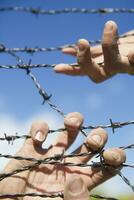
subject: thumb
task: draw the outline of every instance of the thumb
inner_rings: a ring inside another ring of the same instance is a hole
[[[88,190],[82,179],[83,178],[75,177],[73,178],[66,184],[64,194],[64,200],[90,200],[89,197],[89,195]]]

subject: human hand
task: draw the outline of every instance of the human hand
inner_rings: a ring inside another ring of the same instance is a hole
[[[63,192],[65,188],[66,183],[72,180],[72,176],[79,176],[83,181],[86,187],[90,190],[105,181],[116,175],[117,170],[126,159],[125,153],[122,149],[116,148],[109,149],[104,151],[103,156],[106,164],[114,166],[114,168],[110,168],[96,167],[98,168],[90,167],[64,166],[61,164],[67,162],[76,164],[81,163],[87,163],[95,154],[95,152],[100,150],[107,143],[108,136],[105,130],[100,128],[98,128],[91,131],[91,133],[87,137],[83,145],[76,149],[75,153],[86,153],[90,152],[92,153],[82,157],[64,158],[62,162],[58,164],[53,165],[49,164],[41,164],[35,167],[29,171],[24,171],[10,177],[3,179],[0,183],[0,194],[2,195],[6,194],[25,193],[42,193],[53,194]],[[57,138],[53,143],[48,149],[43,149],[42,144],[45,140],[47,136],[49,129],[48,124],[41,121],[34,122],[31,128],[30,133],[31,138],[26,139],[22,147],[17,154],[18,156],[25,157],[32,157],[36,159],[43,159],[60,154],[65,150],[66,151],[75,140],[78,134],[79,130],[84,120],[82,114],[75,112],[67,115],[64,120],[64,124],[66,128],[66,131],[60,132]],[[15,170],[31,164],[31,161],[22,160],[18,160],[12,159],[6,167],[2,173],[9,173]],[[21,199],[27,200],[30,199],[41,200],[41,197],[25,197]]]
[[[103,33],[102,41],[102,45],[99,45],[94,47],[90,47],[90,45],[88,41],[84,39],[79,40],[77,46],[74,48],[67,48],[63,49],[63,53],[76,56],[78,62],[78,66],[72,66],[68,64],[60,64],[56,65],[54,69],[56,73],[61,73],[69,75],[79,76],[83,76],[87,75],[91,80],[97,83],[99,83],[111,77],[116,74],[121,73],[127,73],[133,75],[134,73],[134,52],[133,48],[134,42],[134,36],[129,36],[125,38],[122,38],[118,40],[118,28],[115,22],[111,21],[108,21],[105,25]],[[134,32],[134,31],[131,31],[126,34],[130,34]]]

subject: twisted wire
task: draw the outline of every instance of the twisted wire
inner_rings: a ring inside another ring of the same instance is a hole
[[[51,108],[58,112],[64,117],[65,117],[64,113],[55,105],[50,101],[51,95],[49,96],[42,88],[40,84],[36,78],[30,70],[32,68],[38,68],[42,67],[43,68],[50,67],[54,68],[55,64],[49,65],[51,64],[31,64],[30,62],[26,64],[13,52],[26,52],[30,53],[50,51],[61,50],[66,47],[74,47],[74,43],[73,45],[68,44],[63,46],[58,47],[42,48],[37,47],[33,48],[26,47],[22,48],[7,48],[1,45],[0,46],[0,52],[8,53],[16,58],[19,63],[15,66],[9,65],[1,65],[0,68],[9,69],[25,69],[27,74],[33,81],[39,93],[43,98],[43,105],[47,101]],[[77,163],[77,164],[69,162],[60,162],[65,158],[69,157],[84,156],[91,154],[92,153],[84,153],[82,154],[74,154],[66,155],[62,154],[60,155],[56,155],[52,157],[48,157],[43,160],[39,160],[32,158],[27,158],[19,156],[6,155],[0,154],[0,157],[10,158],[14,159],[23,160],[34,162],[34,164],[26,166],[20,169],[17,169],[10,173],[0,174],[0,181],[6,178],[26,170],[30,170],[37,166],[41,164],[48,164],[65,166],[92,167],[109,167],[105,164],[100,162],[93,162],[90,164]],[[99,13],[103,14],[114,13],[134,13],[134,9],[118,8],[91,9],[67,8],[60,10],[45,10],[33,8],[17,7],[7,7],[5,8],[0,8],[0,12],[7,11],[16,11],[29,12],[36,15],[40,14],[49,15],[59,14],[66,13],[87,13],[94,14]],[[64,198],[63,193],[53,194],[26,193],[22,193],[18,194],[8,194],[0,195],[0,198],[10,198],[30,196],[33,197],[44,197],[55,198],[57,197]],[[100,127],[105,128],[112,128],[113,134],[115,131],[115,129],[132,124],[134,124],[134,121],[123,122],[119,122],[113,123],[110,118],[110,125],[88,126],[86,127],[84,126],[79,129],[86,137],[86,134],[84,130],[88,129],[92,129]],[[0,138],[0,140],[7,140],[8,142],[12,141],[12,144],[15,139],[24,138],[29,138],[31,137],[26,135],[18,136],[19,135],[13,136],[7,136],[6,133],[4,138]],[[134,187],[126,177],[119,171],[118,174],[124,181],[127,184],[131,187],[134,192]],[[117,200],[116,198],[108,197],[92,194],[91,197],[103,199],[113,200]],[[134,148],[134,144],[131,145],[119,147],[125,150],[126,149],[130,149]],[[59,131],[63,131],[67,129],[62,128],[55,130],[50,130],[49,133],[53,133]],[[130,165],[126,163],[124,163],[120,166],[125,167],[130,167],[134,168],[134,164]],[[93,44],[97,44],[101,42],[101,40],[95,40],[89,42]],[[127,34],[125,35],[119,37],[121,38],[131,36],[133,36],[134,34]],[[76,64],[70,64],[73,66],[79,66]],[[93,155],[100,152],[92,152]],[[103,63],[98,63],[101,64]]]
[[[125,127],[123,126],[134,125],[134,120],[122,122],[112,122],[111,118],[110,120],[110,124],[104,125],[98,125],[94,126],[94,125],[83,126],[79,129],[82,131],[83,130],[87,130],[91,129],[92,131],[92,129],[103,128],[105,129],[110,128],[112,129],[113,133],[115,133],[115,129]],[[31,138],[31,136],[29,135],[18,135],[18,133],[15,134],[17,135],[9,135],[5,133],[4,132],[4,136],[2,137],[0,137],[0,141],[5,141],[5,140],[9,143],[11,142],[12,145],[14,141],[18,139],[24,139]],[[48,133],[51,134],[58,132],[66,131],[68,129],[64,128],[60,128],[56,129],[55,130],[53,129],[49,130]],[[133,145],[125,147],[120,147],[123,148],[124,150],[129,148],[133,148]],[[87,137],[87,134],[86,135]]]
[[[49,194],[45,193],[47,194],[42,193],[44,194],[40,193],[42,194],[38,193],[24,193],[12,194],[8,194],[0,195],[0,198],[8,198],[23,197],[27,196],[31,197],[35,197],[50,198],[55,198],[59,197],[63,199],[64,198],[64,194],[61,192],[62,193],[54,194]],[[91,194],[90,197],[92,197],[98,199],[114,200],[118,200],[117,198],[109,197],[104,196],[95,194]]]
[[[39,82],[35,76],[30,70],[29,68],[25,68],[27,74],[32,80],[37,89],[39,94],[41,95],[43,99],[43,103],[42,104],[46,103],[44,102],[46,101],[50,107],[58,113],[59,113],[64,119],[65,115],[62,110],[61,110],[53,103],[52,103],[50,99],[52,95],[48,95],[41,86]],[[18,67],[22,65],[25,65],[24,61],[16,54],[13,52],[8,51],[8,54],[14,57],[19,63],[18,62]],[[87,136],[84,130],[80,130],[80,131],[85,137]],[[31,63],[31,59],[28,64],[29,66]]]
[[[6,178],[17,174],[24,171],[30,170],[42,164],[58,165],[62,166],[75,167],[96,167],[94,168],[103,167],[110,167],[114,168],[114,167],[109,165],[105,163],[99,162],[93,162],[88,164],[86,163],[79,163],[63,162],[61,161],[65,159],[66,158],[79,157],[92,155],[99,154],[100,156],[100,151],[96,152],[92,152],[76,154],[72,154],[64,155],[64,151],[62,154],[58,154],[50,157],[46,157],[45,159],[39,159],[24,157],[20,156],[16,156],[0,154],[0,157],[10,158],[20,160],[25,160],[29,161],[34,162],[34,164],[28,165],[19,169],[15,169],[15,170],[9,173],[6,173],[0,174],[0,181],[1,181]],[[124,163],[120,166],[125,167],[130,167],[134,168],[134,165],[130,165],[126,163]],[[124,147],[118,147],[121,148],[130,149],[134,148],[134,144]],[[132,184],[128,181],[130,183],[130,187]],[[125,181],[124,177],[123,180]]]
[[[45,93],[45,91],[41,86],[39,82],[35,76],[30,70],[29,68],[23,68],[25,69],[28,76],[30,77],[38,91],[39,95],[41,95],[43,99],[43,103],[42,104],[46,103],[44,102],[46,101],[52,109],[59,113],[63,118],[65,116],[63,112],[54,104],[52,103],[50,99],[52,95],[48,95],[46,91]],[[16,65],[20,68],[21,65],[26,65],[22,59],[17,55],[13,52],[8,51],[8,55],[9,54],[15,58],[18,62],[18,65]],[[31,63],[31,60],[30,60],[28,65],[32,64]]]
[[[134,193],[134,187],[128,179],[119,171],[118,174],[127,185],[130,186],[130,187]]]
[[[6,47],[2,44],[0,44],[0,53],[8,53],[9,51],[12,52],[20,52],[33,53],[31,54],[39,52],[45,52],[60,51],[64,49],[65,48],[71,47],[75,47],[77,45],[75,44],[68,44],[56,47],[42,47],[42,48],[37,46],[35,47],[23,47],[17,48],[19,47],[12,48],[8,48]],[[103,41],[99,39],[97,40],[91,40],[88,42],[92,45],[99,44]],[[134,36],[134,33],[130,33],[122,35],[121,35],[117,38],[119,39],[128,37],[133,36]],[[53,68],[55,65],[54,63]],[[49,65],[48,66],[49,68]]]
[[[41,14],[42,15],[51,15],[62,14],[73,13],[71,14],[75,13],[88,14],[103,14],[120,13],[132,13],[132,14],[134,13],[134,9],[133,8],[129,9],[125,8],[106,8],[94,9],[78,8],[67,8],[60,10],[47,10],[38,8],[24,7],[14,6],[16,7],[0,7],[0,12],[8,11],[23,12],[31,13],[32,14],[37,15]]]

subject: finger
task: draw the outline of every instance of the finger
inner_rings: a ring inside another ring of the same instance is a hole
[[[70,178],[72,179],[66,184],[64,194],[64,200],[89,200],[89,193],[87,187],[84,183],[82,179],[78,177],[74,177],[76,176]]]
[[[77,51],[76,47],[67,47],[63,49],[62,48],[62,52],[69,55],[76,56],[77,56]]]
[[[107,73],[110,73],[111,71],[115,71],[117,70],[113,68],[118,66],[116,66],[120,59],[120,54],[118,46],[118,29],[117,24],[113,21],[108,21],[105,25],[104,31],[103,34],[102,42],[102,46],[104,57],[105,69]]]
[[[21,154],[21,156],[25,156],[30,155],[28,156],[35,157],[36,159],[38,158],[43,154],[45,153],[45,150],[42,149],[42,145],[46,138],[48,134],[49,128],[48,124],[40,120],[39,120],[35,122],[34,122],[31,127],[29,134],[30,137],[29,138],[25,140],[24,144],[18,153],[19,154]]]
[[[49,128],[47,124],[41,121],[36,121],[36,122],[32,124],[31,129],[29,134],[30,138],[26,139],[22,147],[16,155],[19,156],[24,157],[28,157],[32,158],[39,159],[42,154],[46,151],[42,150],[41,146],[43,142],[47,136]],[[2,181],[3,185],[3,192],[6,191],[5,193],[8,193],[8,189],[7,189],[6,185],[10,185],[9,188],[10,194],[11,192],[11,187],[13,193],[17,193],[15,192],[18,191],[18,193],[22,193],[22,189],[23,191],[25,186],[25,181],[29,173],[28,171],[24,171],[24,172],[19,173],[19,175],[10,177],[5,179]],[[29,165],[30,161],[24,160],[20,160],[12,159],[6,166],[3,172],[4,173],[10,173],[15,170],[23,167]],[[19,180],[20,185],[21,186],[16,188],[18,180]],[[5,188],[4,186],[5,184]]]
[[[68,64],[59,64],[54,67],[54,71],[57,73],[62,73],[68,75],[77,76],[81,76],[85,75],[81,68],[78,66],[74,67],[76,66],[72,66]]]
[[[95,58],[102,55],[103,54],[101,45],[99,45],[91,47],[91,50],[92,58]],[[66,47],[62,49],[62,52],[66,54],[71,55],[76,57],[77,55],[77,46],[75,47]]]
[[[23,145],[19,151],[18,151],[16,155],[18,156],[25,157],[30,157],[39,158],[41,153],[43,153],[41,146],[45,139],[46,139],[48,132],[49,128],[47,124],[41,121],[37,121],[32,124],[28,137],[29,135],[29,138],[25,140],[24,144]],[[23,166],[28,164],[26,163],[29,163],[29,161],[23,160],[18,160],[12,159],[6,167],[5,170],[9,171],[17,169],[18,167],[20,168],[23,164]]]
[[[86,153],[92,153],[86,156],[78,157],[80,161],[80,162],[85,163],[89,161],[95,154],[98,151],[103,147],[104,147],[106,143],[108,138],[108,134],[107,133],[104,129],[100,128],[98,128],[91,131],[91,132],[86,139],[83,145],[81,146],[74,152],[72,152],[77,154]]]
[[[82,115],[81,114],[77,112],[72,112],[74,113],[70,113],[65,117],[64,122],[65,127],[67,130],[60,133],[59,134],[56,140],[53,145],[53,146],[57,148],[57,146],[60,150],[62,153],[62,151],[67,149],[74,141],[78,134],[79,130],[79,129],[81,126],[84,120]]]
[[[105,151],[104,151],[103,155],[105,163],[113,167],[109,167],[93,168],[91,170],[91,174],[90,176],[92,177],[89,182],[89,189],[91,189],[97,186],[102,183],[111,178],[117,174],[118,174],[118,170],[119,170],[121,165],[125,162],[126,158],[125,150],[124,152],[122,149],[116,148],[111,148],[113,149],[109,149]]]
[[[81,68],[85,74],[89,76],[89,78],[91,78],[94,82],[98,83],[104,81],[107,77],[105,72],[102,67],[97,64],[92,57],[92,56],[89,43],[87,40],[83,39],[82,39],[78,41],[78,54],[77,52],[78,63]]]
[[[91,47],[91,52],[92,58],[97,58],[97,57],[102,55],[103,53],[101,45],[99,45]]]

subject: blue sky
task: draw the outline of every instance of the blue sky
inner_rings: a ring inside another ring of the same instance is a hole
[[[105,124],[109,123],[109,117],[116,121],[134,120],[134,112],[133,101],[134,97],[133,86],[134,83],[133,76],[123,75],[119,75],[101,84],[92,83],[87,77],[72,77],[55,74],[52,69],[34,69],[34,73],[47,93],[52,95],[52,101],[62,109],[66,113],[77,111],[82,113],[85,118],[85,125],[92,124]],[[118,24],[120,34],[128,31],[134,28],[133,22],[134,14],[110,14],[106,15],[94,14],[67,14],[47,16],[37,16],[27,13],[4,12],[0,14],[0,42],[5,44],[8,47],[22,47],[26,46],[33,47],[37,46],[44,47],[53,47],[71,43],[76,43],[78,39],[85,38],[89,40],[101,38],[103,28],[106,21],[113,20]],[[10,134],[18,131],[22,134],[27,133],[27,129],[35,118],[41,117],[48,121],[51,127],[59,127],[62,123],[62,118],[56,113],[46,104],[42,106],[42,100],[32,82],[23,70],[5,70],[1,69],[0,74],[0,117],[1,123],[0,128],[1,134],[6,131]],[[72,7],[83,8],[117,8],[134,8],[134,4],[133,0],[128,0],[124,1],[120,0],[90,0],[33,0],[15,0],[0,0],[0,6],[23,6],[47,9],[45,10],[53,9],[74,8]],[[32,56],[22,53],[18,54],[26,61],[32,57],[32,63],[70,63],[75,62],[75,58],[63,54],[57,51],[49,53],[37,53]],[[108,130],[109,134],[109,141],[107,147],[126,145],[134,143],[134,127],[131,126],[116,130],[116,135],[112,134],[111,130]],[[0,54],[0,64],[14,64],[17,62],[7,54]],[[4,142],[1,151],[5,153],[5,150],[15,152],[20,146],[16,144],[7,148]],[[121,187],[126,192],[132,191],[121,181],[115,180],[119,188],[116,186],[118,193]],[[134,163],[133,154],[133,150],[128,151],[128,162]],[[125,169],[124,173],[128,178],[132,177],[133,170]],[[85,139],[81,136],[77,141],[74,147],[81,144],[81,140]],[[52,140],[51,136],[49,140],[50,144]],[[134,184],[134,179],[130,179]]]

